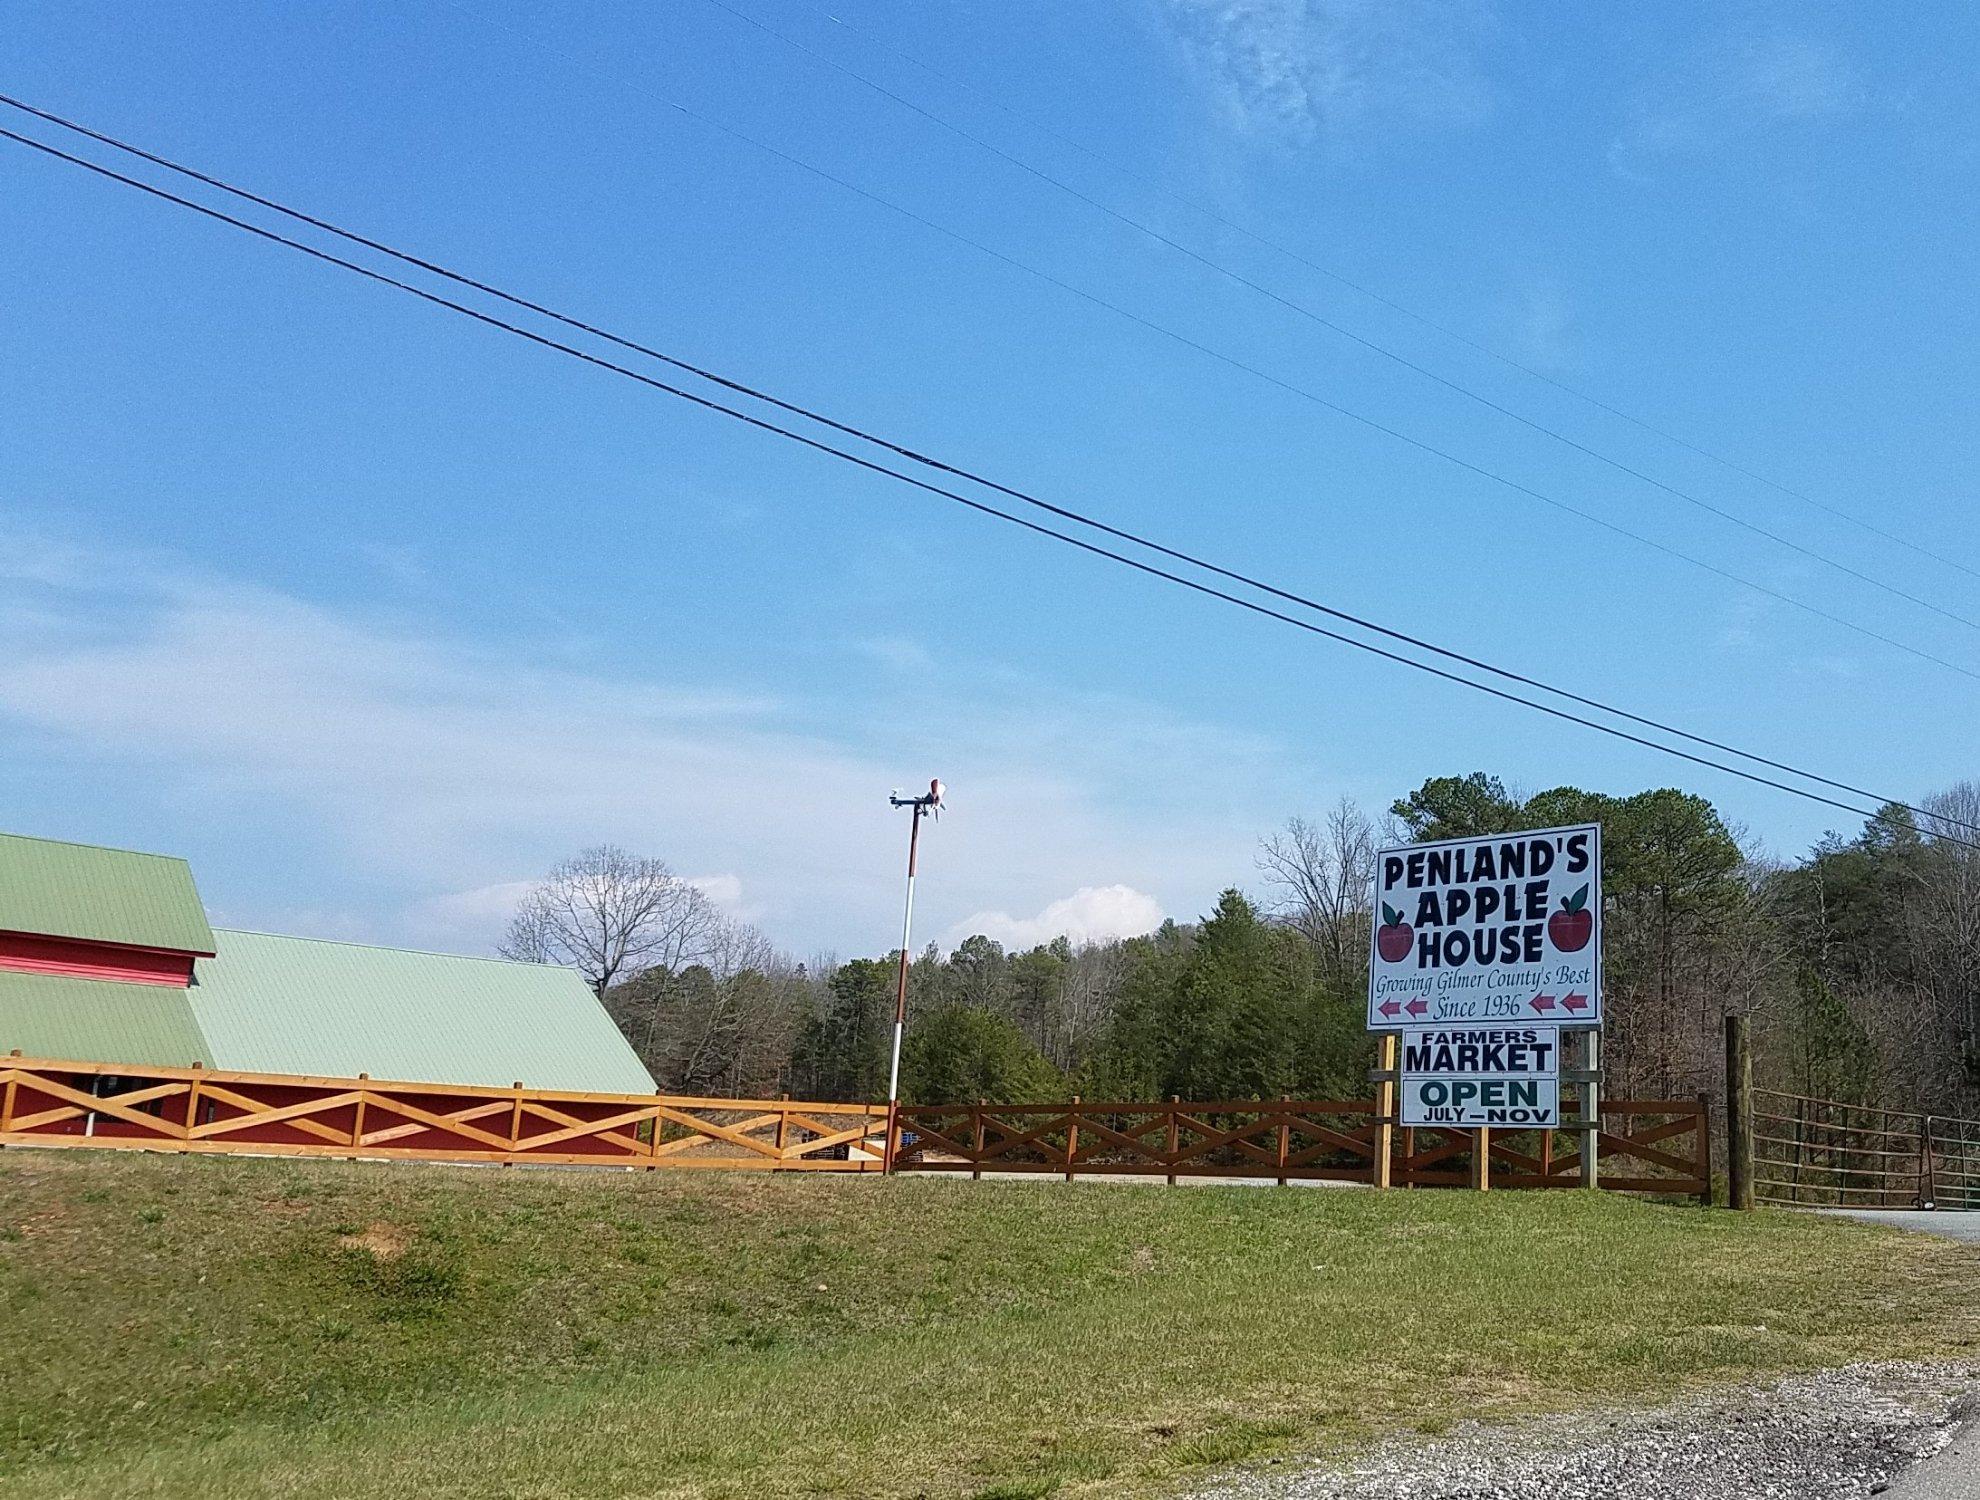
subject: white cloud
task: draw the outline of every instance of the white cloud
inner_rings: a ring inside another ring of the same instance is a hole
[[[431,935],[430,944],[444,948],[490,946],[504,929],[535,882],[525,879],[498,882],[430,897],[415,903],[410,915],[415,928]]]
[[[1202,78],[1216,108],[1238,130],[1301,143],[1469,125],[1488,114],[1493,94],[1480,65],[1479,50],[1495,26],[1494,11],[1480,0],[1170,0],[1168,12],[1184,56]]]
[[[949,941],[953,944],[978,933],[996,940],[1009,949],[1027,949],[1063,936],[1077,944],[1145,934],[1157,928],[1166,917],[1162,906],[1154,897],[1120,883],[1101,887],[1083,887],[1070,896],[1050,903],[1034,917],[1019,919],[1001,911],[981,911],[950,928]]]
[[[641,677],[581,670],[526,641],[470,642],[405,618],[327,608],[192,568],[170,555],[120,555],[113,545],[21,547],[0,515],[0,728],[8,753],[35,756],[77,804],[133,798],[195,831],[252,825],[258,846],[242,867],[280,870],[285,884],[202,864],[202,891],[241,925],[283,927],[296,911],[340,911],[381,941],[484,950],[500,933],[526,881],[583,846],[610,840],[697,872],[708,890],[791,948],[883,953],[896,939],[905,826],[885,795],[937,773],[953,788],[950,811],[922,837],[924,915],[938,932],[965,912],[1031,911],[1051,892],[1088,888],[1097,876],[1127,881],[1177,910],[1199,910],[1250,861],[1255,836],[1313,793],[1305,769],[1275,739],[1186,720],[1140,701],[1057,692],[983,669],[957,677],[971,688],[933,700],[884,671],[850,680],[828,711],[725,682],[705,686],[691,658]],[[1071,913],[1095,933],[1142,920],[1129,903],[1112,915]]]
[[[743,911],[743,888],[740,876],[724,874],[688,877],[686,883],[698,890],[716,906],[733,915],[740,915]]]

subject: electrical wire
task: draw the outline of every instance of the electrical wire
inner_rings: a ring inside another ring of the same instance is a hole
[[[971,482],[1064,519],[1381,636],[1610,715],[1842,791],[1896,805],[1921,816],[1935,815],[1859,786],[1810,773],[1790,765],[1493,664],[1353,614],[1047,500],[964,467],[941,460],[877,434],[561,312],[379,240],[345,228],[103,132],[1,94],[0,102],[298,222],[672,367],[942,473]]]
[[[1153,333],[1358,424],[1556,510],[1886,646],[1979,682],[1980,673],[1939,655],[1907,643],[1586,510],[1337,403],[1311,389],[1268,372],[952,228],[780,148],[652,90],[646,90],[657,102],[707,129],[774,158],[1013,269],[1030,276]],[[564,57],[575,66],[585,66],[561,48],[532,38],[501,20],[478,15],[455,2],[466,15]]]
[[[1888,594],[1979,632],[1980,621],[1885,581],[1669,483],[1505,405],[1323,315],[1037,167],[760,20],[724,0],[702,1],[851,79],[887,99],[1119,223],[1172,250],[1204,268],[1357,345],[1492,412],[1719,519]]]
[[[1014,120],[1118,174],[1141,183],[1195,213],[1257,245],[1286,258],[1336,284],[1447,339],[1699,457],[1858,528],[1879,539],[1978,579],[1980,571],[1897,533],[1883,529],[1853,513],[1772,478],[1528,364],[1341,273],[1182,192],[1157,177],[1098,150],[1036,116],[1005,103],[995,92],[948,72],[829,11],[807,5],[815,15],[930,76],[979,99]]]
[[[46,155],[463,316],[793,442],[1142,573],[1473,690],[1656,751],[1874,821],[1880,813],[1635,734],[1487,684],[1333,630],[1031,520],[717,400],[686,389],[367,266],[1,126],[0,136]],[[1889,799],[1881,799],[1941,823],[1957,821]],[[1937,831],[1934,836],[1980,852],[1980,845]],[[1824,779],[1790,766],[1789,774],[1832,785]]]

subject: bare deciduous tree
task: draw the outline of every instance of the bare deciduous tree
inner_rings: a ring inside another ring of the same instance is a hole
[[[1980,826],[1980,784],[1965,780],[1926,800],[1923,830],[1930,838],[1930,856],[1924,863],[1918,898],[1923,936],[1921,969],[1933,993],[1937,1015],[1950,1035],[1969,1074],[1980,1071],[1980,855],[1967,846],[1973,827]]]
[[[1268,909],[1302,933],[1313,946],[1322,980],[1335,991],[1354,984],[1366,960],[1369,941],[1369,900],[1374,870],[1375,832],[1370,821],[1352,801],[1344,797],[1318,826],[1300,817],[1291,818],[1283,831],[1265,838],[1256,862],[1275,894]]]
[[[636,856],[617,846],[601,844],[560,863],[524,897],[497,951],[520,961],[567,964],[583,974],[601,998],[616,980],[657,965],[676,969],[696,957],[720,923],[720,915],[699,890],[676,877],[663,861]]]

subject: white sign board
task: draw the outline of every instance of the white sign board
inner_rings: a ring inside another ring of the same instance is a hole
[[[1404,1125],[1460,1127],[1493,1126],[1553,1128],[1559,1121],[1560,1040],[1558,1028],[1547,1026],[1505,1026],[1484,1028],[1409,1028],[1401,1036],[1401,1120]]]
[[[1558,1079],[1495,1077],[1404,1077],[1400,1086],[1402,1125],[1416,1127],[1431,1126],[1475,1128],[1480,1126],[1541,1129],[1559,1127]]]
[[[1593,1026],[1602,1018],[1600,840],[1599,824],[1394,847],[1378,851],[1367,1023],[1371,1030],[1508,1026],[1514,1022]]]

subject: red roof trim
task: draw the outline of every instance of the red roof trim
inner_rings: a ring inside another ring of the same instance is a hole
[[[192,953],[24,933],[0,932],[0,971],[35,973],[183,988],[190,986],[196,955]]]

